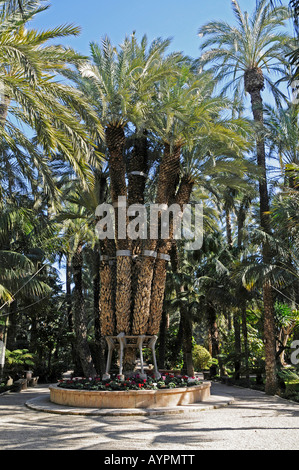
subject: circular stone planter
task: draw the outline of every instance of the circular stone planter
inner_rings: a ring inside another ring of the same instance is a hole
[[[50,401],[56,404],[75,407],[90,408],[112,409],[141,408],[163,408],[183,405],[187,405],[207,400],[210,396],[210,392],[211,382],[206,382],[200,385],[181,388],[168,389],[148,390],[109,391],[99,391],[79,390],[62,388],[57,385],[52,385],[49,387],[50,391]]]

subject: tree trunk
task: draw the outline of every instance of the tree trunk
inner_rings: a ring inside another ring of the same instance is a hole
[[[137,130],[133,149],[128,162],[128,205],[139,204],[144,205],[144,195],[146,184],[148,168],[148,147],[147,132],[146,130],[140,131]],[[131,241],[132,257],[132,277],[131,281],[132,295],[132,313],[134,310],[134,305],[138,279],[141,266],[141,260],[143,245],[143,240],[139,238]]]
[[[180,314],[180,319],[179,326],[176,338],[175,339],[173,348],[171,356],[171,361],[172,365],[176,366],[176,364],[178,361],[178,356],[181,351],[182,347],[183,337],[183,320]]]
[[[17,312],[17,300],[15,300],[10,304],[9,309],[10,314],[8,317],[9,323],[8,321],[7,340],[7,346],[6,346],[8,350],[13,350],[18,348],[17,336],[18,334],[18,316],[16,312]]]
[[[249,387],[250,382],[249,365],[249,358],[248,337],[247,321],[246,310],[246,300],[244,300],[242,306],[242,331],[244,343],[244,354],[245,368],[245,372],[247,384]]]
[[[92,377],[96,376],[96,371],[93,362],[87,338],[87,323],[84,302],[82,278],[82,267],[83,263],[82,250],[82,244],[79,243],[75,253],[73,256],[73,267],[74,285],[75,283],[74,292],[74,324],[76,336],[76,341],[78,353],[84,374],[87,377]]]
[[[246,70],[244,77],[245,89],[250,95],[254,120],[258,125],[256,143],[257,163],[261,173],[259,180],[260,218],[261,229],[267,234],[271,234],[271,227],[269,211],[269,198],[267,184],[267,178],[265,148],[264,133],[264,126],[263,103],[261,92],[264,87],[264,77],[261,69],[257,68]],[[265,392],[270,395],[275,395],[277,388],[277,379],[275,361],[276,341],[275,334],[274,306],[272,297],[271,286],[269,279],[265,279],[262,285],[265,315],[264,321],[266,377]],[[262,247],[263,261],[265,265],[270,264],[271,258],[270,248],[265,240]]]
[[[213,358],[218,359],[219,364],[220,368],[222,367],[219,361],[219,335],[217,323],[217,318],[215,309],[213,305],[209,302],[207,306],[207,314],[209,326],[209,336],[210,342],[209,347],[209,351],[212,357]],[[217,369],[215,365],[210,366],[210,372],[212,377],[216,375]]]
[[[100,299],[100,248],[98,244],[95,245],[93,256],[94,254],[93,275],[93,299],[94,321],[94,328],[95,332],[94,336],[95,340],[95,350],[94,361],[96,370],[98,375],[104,374],[105,368],[105,357],[104,359],[105,344],[102,337],[100,317],[101,312]]]
[[[239,313],[236,309],[233,316],[234,330],[234,337],[235,343],[234,341],[235,349],[234,367],[235,369],[235,379],[238,380],[240,379],[241,361],[241,345],[240,324]]]
[[[101,335],[106,336],[110,336],[115,334],[115,301],[116,279],[115,246],[114,240],[105,239],[101,244],[100,271],[100,323]]]
[[[168,325],[168,316],[165,309],[163,309],[160,327],[159,343],[159,347],[158,352],[159,350],[158,359],[158,365],[159,369],[165,369],[165,363],[166,343],[166,337]]]
[[[183,328],[183,354],[184,360],[183,373],[186,374],[190,377],[194,377],[194,368],[193,364],[192,351],[193,347],[192,340],[193,333],[192,332],[192,322],[191,313],[186,305],[183,303],[180,310]],[[183,293],[185,292],[184,286],[181,286],[180,292]]]
[[[68,329],[71,334],[72,332],[71,341],[71,349],[72,359],[74,366],[74,375],[79,376],[84,375],[80,360],[76,346],[76,340],[74,328],[73,308],[71,288],[72,276],[72,259],[68,254],[66,257],[66,305],[68,325]]]
[[[126,172],[126,168],[124,158],[124,147],[125,141],[124,130],[121,125],[111,125],[106,128],[106,138],[109,155],[109,163],[110,185],[112,201],[115,209],[115,232],[116,254],[116,297],[115,301],[116,327],[117,333],[123,332],[126,334],[130,333],[131,299],[131,279],[132,259],[130,254],[125,254],[131,250],[131,245],[126,235],[126,233],[122,235],[119,231],[119,223],[121,214],[124,209],[118,206],[118,197],[123,197],[127,202]],[[127,228],[128,220],[125,215],[125,228]]]
[[[151,299],[149,323],[148,330],[149,334],[158,334],[162,314],[166,282],[168,261],[164,259],[165,255],[169,257],[173,246],[173,221],[170,221],[169,239],[159,241],[158,252],[158,256],[155,265],[153,278]],[[190,198],[194,184],[193,180],[187,176],[182,178],[182,179],[175,197],[174,202],[179,205],[182,212],[184,204],[189,204]]]
[[[9,107],[11,100],[8,95],[4,95],[2,103],[0,103],[0,124],[3,128],[5,126],[7,118],[8,112]]]
[[[158,244],[158,239],[148,239],[146,245],[147,252],[154,252],[155,256],[144,256],[142,261],[137,285],[133,317],[133,334],[146,334],[148,327],[148,322],[150,315],[150,308],[152,288],[152,284],[154,272],[156,251]],[[179,145],[172,148],[169,144],[165,144],[163,161],[160,166],[156,200],[156,204],[169,204],[175,191],[178,181],[179,173],[180,155],[181,149]],[[157,320],[156,325],[160,322]]]
[[[266,380],[265,393],[271,395],[275,395],[277,388],[276,359],[276,343],[275,324],[273,312],[273,304],[272,291],[271,286],[269,282],[265,281],[263,286],[264,300],[264,334],[265,356],[266,359],[265,364]]]
[[[227,209],[226,207],[225,212],[226,227],[227,243],[229,248],[231,248],[233,244],[232,231],[231,221],[231,217],[230,212],[228,208]]]

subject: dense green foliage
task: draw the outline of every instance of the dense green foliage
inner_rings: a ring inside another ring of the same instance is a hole
[[[17,378],[29,367],[43,381],[57,381],[66,370],[74,370],[77,376],[85,375],[82,354],[91,358],[93,369],[100,375],[104,370],[105,352],[99,319],[100,305],[100,244],[95,231],[95,208],[102,202],[111,200],[111,177],[108,170],[107,129],[122,127],[126,138],[123,158],[127,165],[136,157],[134,146],[146,134],[148,159],[145,202],[150,203],[156,193],[158,172],[165,146],[180,148],[180,178],[192,181],[191,201],[204,205],[204,236],[202,249],[192,252],[186,251],[181,240],[173,244],[167,274],[164,304],[157,351],[160,369],[187,369],[187,353],[192,347],[195,372],[210,368],[211,375],[219,379],[227,376],[237,383],[265,387],[265,308],[263,292],[265,278],[271,285],[276,346],[275,357],[280,394],[298,399],[298,371],[291,361],[291,342],[299,337],[298,217],[299,195],[298,105],[289,100],[282,85],[289,83],[292,64],[287,58],[295,44],[286,29],[288,10],[280,6],[273,10],[266,1],[259,1],[252,17],[243,14],[236,1],[232,2],[237,24],[232,26],[215,21],[201,27],[203,56],[194,59],[168,52],[169,40],[158,39],[149,45],[146,36],[139,42],[133,34],[116,49],[106,36],[101,44],[91,43],[89,60],[75,51],[54,43],[60,38],[79,34],[80,28],[64,25],[42,33],[30,29],[30,19],[46,9],[42,2],[26,0],[19,2],[0,0],[0,79],[4,87],[4,97],[0,105],[0,326],[7,348],[4,374]],[[266,70],[265,81],[274,96],[274,105],[263,103],[263,128],[245,114],[244,94],[253,88],[244,86],[244,75],[249,68]],[[262,134],[265,143],[267,162],[266,176],[269,195],[269,231],[262,230],[260,209],[261,168],[256,161],[256,146]],[[69,85],[62,85],[56,77],[67,77]],[[269,249],[270,257],[261,256],[264,245]],[[96,388],[100,384],[93,381],[88,386]]]

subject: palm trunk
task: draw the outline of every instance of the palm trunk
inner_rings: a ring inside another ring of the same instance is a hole
[[[219,353],[219,334],[218,329],[216,312],[214,306],[209,302],[207,306],[207,314],[209,326],[209,338],[210,342],[209,347],[209,351],[212,357],[213,358],[218,359]],[[215,367],[214,365],[210,367],[210,372],[212,377],[215,376],[217,371],[216,366]]]
[[[127,197],[126,178],[126,169],[124,159],[124,149],[125,139],[123,126],[117,125],[111,125],[106,128],[106,139],[109,152],[109,165],[110,183],[112,202],[115,208],[115,226],[116,232],[115,236],[116,250],[116,297],[115,301],[116,327],[117,333],[123,332],[126,334],[130,333],[131,299],[131,256],[127,254],[131,247],[128,238],[121,239],[118,228],[118,224],[120,217],[121,208],[117,207],[118,197]]]
[[[166,310],[164,309],[162,313],[162,314],[159,339],[159,347],[158,352],[159,350],[158,365],[159,369],[165,369],[166,346],[166,336],[169,323],[169,317],[167,314]]]
[[[138,335],[146,333],[148,328],[148,322],[150,315],[150,308],[152,285],[155,263],[155,257],[145,255],[142,261],[137,285],[133,315],[133,333]],[[179,175],[180,153],[181,149],[179,145],[172,148],[169,144],[165,144],[163,161],[160,166],[158,183],[156,200],[156,204],[169,204],[172,194],[175,194],[175,189],[177,185]],[[158,244],[158,240],[155,239],[146,241],[146,250],[152,252],[156,251]]]
[[[2,103],[0,103],[0,124],[3,128],[4,127],[7,119],[8,111],[11,99],[6,95],[4,95]]]
[[[174,231],[173,223],[170,222],[169,239],[161,240],[159,244],[158,255],[154,269],[152,288],[149,323],[148,330],[149,334],[158,334],[163,308],[164,297],[166,284],[167,270],[168,261],[162,258],[165,256],[169,256],[173,247],[173,229]],[[175,199],[175,203],[179,205],[182,211],[183,209],[183,205],[189,203],[194,183],[192,179],[187,176],[182,178]]]
[[[266,234],[270,234],[271,230],[269,211],[269,198],[267,184],[266,162],[265,149],[265,143],[263,135],[264,129],[263,102],[261,92],[264,87],[264,78],[261,69],[254,68],[246,71],[245,76],[245,89],[250,94],[252,109],[254,120],[258,125],[258,133],[256,141],[257,163],[261,173],[259,180],[260,218],[260,224],[262,229]],[[270,395],[275,395],[277,388],[277,381],[275,361],[276,342],[275,333],[275,329],[274,306],[271,289],[271,284],[269,279],[265,279],[262,285],[264,306],[264,330],[265,352],[266,376],[265,392]],[[265,265],[269,264],[271,260],[270,248],[265,240],[262,247],[263,261]]]
[[[186,305],[183,303],[180,310],[183,328],[183,350],[184,364],[182,372],[190,377],[194,376],[194,369],[192,355],[192,351],[193,347],[192,342],[192,322],[191,313]],[[184,286],[181,286],[180,292],[182,293],[186,292]]]
[[[100,316],[101,316],[100,291],[100,248],[98,244],[96,244],[93,253],[93,262],[93,300],[94,322],[94,326],[95,350],[95,354],[94,358],[95,366],[98,375],[104,374],[105,364],[104,355],[105,345],[102,336]]]
[[[273,302],[271,285],[269,282],[265,281],[263,285],[264,303],[264,334],[265,356],[265,361],[266,383],[265,392],[270,395],[274,395],[277,390],[276,358],[276,338],[275,325],[273,311]]]
[[[229,248],[231,248],[233,244],[232,232],[231,217],[230,212],[228,208],[227,209],[226,207],[225,212],[226,227],[227,243]]]
[[[82,245],[80,242],[73,257],[73,272],[75,288],[74,289],[74,324],[76,336],[77,349],[84,375],[87,377],[94,377],[96,374],[87,338],[87,323],[84,302],[82,278],[82,266],[83,262],[82,251]]]
[[[238,380],[240,379],[241,361],[241,336],[240,325],[239,312],[236,310],[233,315],[234,331],[234,338],[235,356],[234,361],[235,375],[235,379]]]
[[[144,205],[144,199],[148,168],[148,147],[147,130],[139,131],[137,129],[133,149],[128,161],[128,205],[139,204]],[[143,240],[139,238],[131,241],[132,259],[132,277],[131,281],[132,295],[132,313],[134,310],[135,297],[137,289],[137,284],[141,266],[141,260],[143,245]]]
[[[71,339],[71,350],[72,358],[74,366],[74,372],[76,376],[84,375],[81,364],[76,347],[76,340],[74,330],[73,307],[71,291],[72,273],[72,261],[71,257],[67,254],[66,261],[66,302],[67,308],[68,330],[72,334]]]
[[[114,240],[105,239],[101,244],[100,271],[100,321],[101,335],[106,336],[110,336],[115,334],[115,293],[116,283],[115,256],[115,245]]]

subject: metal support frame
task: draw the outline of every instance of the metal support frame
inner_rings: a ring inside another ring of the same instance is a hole
[[[151,349],[153,357],[155,375],[157,379],[158,378],[162,377],[158,370],[155,351],[155,346],[157,339],[156,335],[151,336],[147,335],[126,335],[122,332],[116,336],[105,336],[108,347],[108,353],[105,373],[103,375],[104,380],[110,378],[110,370],[112,357],[112,353],[115,348],[119,348],[119,375],[123,377],[123,362],[124,352],[125,348],[133,347],[139,350],[140,356],[141,370],[141,374],[144,375],[143,348],[147,346]]]

